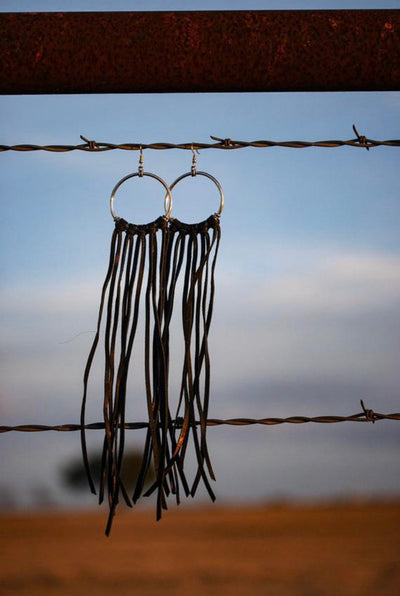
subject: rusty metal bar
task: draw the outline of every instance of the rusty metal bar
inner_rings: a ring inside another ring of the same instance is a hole
[[[306,11],[236,11],[166,12],[0,13],[0,94],[217,92],[316,91],[345,91],[400,90],[400,10],[310,10]]]

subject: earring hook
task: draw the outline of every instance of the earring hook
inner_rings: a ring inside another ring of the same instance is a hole
[[[143,177],[144,173],[143,158],[143,153],[142,146],[140,146],[140,151],[139,164],[138,171],[139,177]]]
[[[192,176],[196,176],[197,172],[197,159],[196,150],[198,154],[198,152],[196,149],[195,151],[192,144],[191,148],[192,154],[192,159],[191,174]]]

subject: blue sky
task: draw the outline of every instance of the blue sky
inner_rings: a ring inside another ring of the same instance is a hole
[[[216,280],[217,292],[211,336],[213,392],[210,415],[214,417],[349,414],[360,410],[359,399],[380,412],[399,411],[400,219],[399,148],[292,149],[272,148],[231,151],[203,150],[198,157],[198,166],[220,179],[227,200],[222,219],[222,240]],[[79,416],[83,369],[95,327],[97,308],[113,224],[107,205],[111,191],[118,179],[137,169],[138,153],[115,151],[101,154],[2,153],[1,189],[3,197],[1,220],[2,317],[1,322],[2,370],[0,413],[3,424],[76,422]],[[79,135],[108,142],[209,141],[209,134],[241,140],[316,140],[353,138],[352,123],[366,136],[382,140],[400,138],[400,93],[251,94],[42,96],[0,97],[1,143],[79,144]],[[396,423],[260,428],[210,428],[209,438],[217,475],[216,493],[220,501],[277,496],[384,495],[399,493],[399,430]],[[29,505],[49,486],[55,499],[63,496],[56,472],[69,457],[80,455],[78,435],[2,435],[2,491],[15,491],[20,506]],[[399,8],[399,2],[122,2],[21,2],[17,10],[162,10],[314,8]],[[185,181],[175,194],[175,216],[188,221],[202,219],[217,209],[218,195],[205,179]],[[163,196],[157,187],[140,181],[118,197],[118,211],[129,219],[149,221],[161,213]],[[145,168],[170,182],[190,168],[190,151],[144,151]],[[101,419],[101,403],[93,394],[89,413],[93,420]],[[14,3],[3,0],[0,11],[16,11]],[[144,403],[135,405],[134,416],[144,416]],[[93,447],[99,444],[100,435],[91,434]]]

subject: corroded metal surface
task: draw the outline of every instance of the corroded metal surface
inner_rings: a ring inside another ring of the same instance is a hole
[[[57,13],[0,13],[0,94],[71,93],[231,92],[250,91],[355,91],[400,90],[400,10],[343,10],[339,11],[252,11]]]

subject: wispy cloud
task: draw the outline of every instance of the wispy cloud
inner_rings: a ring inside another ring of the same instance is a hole
[[[250,304],[255,308],[269,308],[286,312],[290,310],[296,312],[320,314],[336,314],[342,316],[358,314],[368,311],[381,310],[396,307],[400,304],[400,257],[369,253],[356,253],[327,255],[321,259],[316,259],[307,270],[282,277],[278,276],[265,282],[260,281],[255,293],[251,293]]]
[[[235,384],[250,386],[263,379],[276,382],[302,378],[323,378],[327,384],[338,379],[348,379],[362,386],[369,382],[392,387],[399,381],[398,364],[400,305],[400,258],[379,253],[346,253],[342,251],[325,251],[323,255],[312,257],[305,250],[303,257],[284,268],[285,273],[279,274],[277,269],[264,279],[242,269],[240,276],[218,270],[215,312],[210,336],[213,387],[228,405],[230,395],[224,395],[224,389]],[[29,392],[44,396],[57,395],[67,400],[72,391],[79,396],[83,366],[94,335],[101,284],[99,279],[79,279],[67,284],[54,283],[24,291],[19,287],[5,288],[2,299],[2,340],[6,373],[3,377],[3,393],[11,397],[24,396],[24,406],[29,407]],[[181,362],[178,355],[172,362],[172,380],[179,377]],[[178,305],[172,336],[181,338]]]

